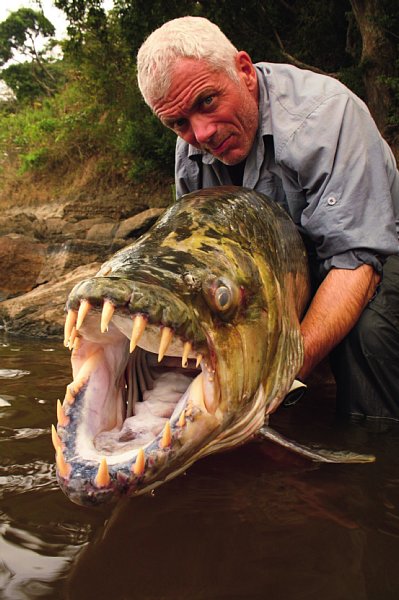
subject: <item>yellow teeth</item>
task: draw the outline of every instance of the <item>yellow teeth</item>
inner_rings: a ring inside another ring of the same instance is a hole
[[[105,487],[110,484],[110,477],[107,464],[105,457],[103,457],[100,464],[95,481],[95,483],[98,488]]]
[[[68,425],[69,421],[69,419],[65,414],[64,410],[59,399],[57,401],[57,421],[60,426],[64,427]]]
[[[62,448],[62,443],[57,433],[56,429],[54,425],[52,425],[51,429],[52,441],[55,451],[59,450],[58,449],[58,448]]]
[[[66,462],[64,457],[62,451],[61,447],[58,447],[56,453],[56,464],[59,475],[63,478],[66,479],[68,478],[71,472],[71,465]]]
[[[87,315],[87,314],[91,308],[89,301],[85,299],[81,301],[78,313],[77,315],[76,330],[79,330],[82,325],[84,320]]]
[[[73,329],[75,326],[77,318],[77,312],[71,309],[70,309],[67,314],[64,330],[64,346],[68,348],[68,346]]]
[[[171,328],[167,327],[163,327],[161,337],[158,356],[158,362],[161,362],[170,344],[173,337],[173,332]]]
[[[147,319],[141,315],[137,315],[134,319],[132,332],[130,344],[130,352],[133,352],[139,340],[145,329],[147,323]]]
[[[186,422],[185,413],[185,411],[183,410],[180,415],[178,422],[178,426],[180,427],[184,427]]]
[[[144,472],[145,466],[145,456],[144,449],[140,448],[137,454],[136,460],[133,466],[132,467],[132,472],[138,477],[142,476]]]
[[[167,421],[164,429],[162,438],[160,442],[160,446],[163,450],[164,449],[170,446],[172,439],[171,428],[170,423],[171,422]]]
[[[115,310],[115,306],[109,301],[105,300],[107,301],[104,301],[101,319],[101,332],[104,333],[108,330],[108,326],[112,318],[113,314]]]
[[[72,388],[68,385],[66,388],[65,400],[68,404],[72,405],[75,400],[75,396],[71,389]]]
[[[191,384],[189,400],[196,406],[204,404],[203,381],[203,375],[202,373],[196,377]]]
[[[192,346],[190,342],[186,341],[184,344],[183,348],[182,363],[182,367],[185,368],[186,368],[188,363],[188,359],[189,355],[192,350]]]
[[[196,363],[196,368],[199,368],[202,360],[203,358],[202,354],[198,354],[197,356]]]
[[[74,346],[75,341],[77,338],[77,331],[75,326],[73,326],[72,331],[70,335],[68,343],[66,345],[68,346],[69,350],[72,350]]]

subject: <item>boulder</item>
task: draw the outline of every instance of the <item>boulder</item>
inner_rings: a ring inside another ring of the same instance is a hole
[[[0,300],[12,297],[30,291],[37,285],[39,276],[45,263],[46,259],[47,245],[25,235],[15,234],[9,234],[0,237]]]
[[[65,304],[68,294],[75,284],[83,279],[91,277],[100,269],[100,263],[91,263],[86,265],[78,267],[67,274],[58,282],[52,282],[39,286],[27,293],[13,299],[0,302],[0,326],[12,334],[19,334],[37,337],[59,337],[60,342],[63,338],[63,330],[65,318]]]
[[[116,238],[128,240],[139,237],[143,233],[148,230],[165,210],[164,208],[150,208],[134,216],[124,220],[117,229],[115,234]]]

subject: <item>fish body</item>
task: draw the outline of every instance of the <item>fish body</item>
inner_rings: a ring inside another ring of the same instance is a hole
[[[303,362],[303,347],[299,323],[309,299],[309,281],[306,254],[296,227],[285,212],[265,196],[245,188],[219,187],[188,194],[171,206],[151,229],[133,244],[120,251],[104,264],[97,275],[76,285],[68,297],[65,341],[72,349],[73,382],[68,386],[63,404],[58,403],[58,427],[52,431],[57,455],[57,475],[61,488],[75,503],[96,504],[120,497],[149,491],[182,472],[201,457],[239,445],[251,439],[261,430],[267,413],[273,411],[287,393]]]

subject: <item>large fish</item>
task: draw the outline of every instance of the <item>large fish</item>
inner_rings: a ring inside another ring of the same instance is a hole
[[[151,230],[132,245],[120,251],[104,264],[96,276],[77,285],[68,298],[64,342],[72,348],[73,382],[68,386],[63,404],[57,403],[58,428],[53,430],[53,442],[56,449],[57,476],[62,489],[75,503],[96,504],[124,494],[132,495],[148,491],[184,471],[199,458],[247,442],[261,430],[280,443],[291,444],[264,427],[266,413],[271,412],[287,394],[302,363],[303,351],[299,320],[310,298],[306,254],[295,226],[285,212],[263,195],[243,188],[219,187],[188,194],[169,208]],[[371,458],[351,454],[317,453],[291,443],[294,449],[317,460],[363,461]]]

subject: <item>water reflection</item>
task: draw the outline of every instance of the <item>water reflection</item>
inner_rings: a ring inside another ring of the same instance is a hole
[[[4,338],[0,338],[0,550],[0,598],[6,600],[43,599],[106,600],[248,600],[289,598],[335,600],[396,599],[399,595],[399,571],[396,566],[399,549],[399,428],[394,423],[382,426],[336,422],[334,415],[331,386],[322,385],[297,406],[277,413],[274,424],[283,433],[304,443],[314,442],[324,446],[377,454],[375,465],[315,465],[266,442],[255,442],[227,454],[209,457],[196,464],[185,475],[156,490],[155,494],[121,502],[117,508],[88,509],[73,505],[58,488],[55,480],[54,453],[50,439],[50,428],[55,419],[55,402],[70,381],[70,357],[60,343]]]

